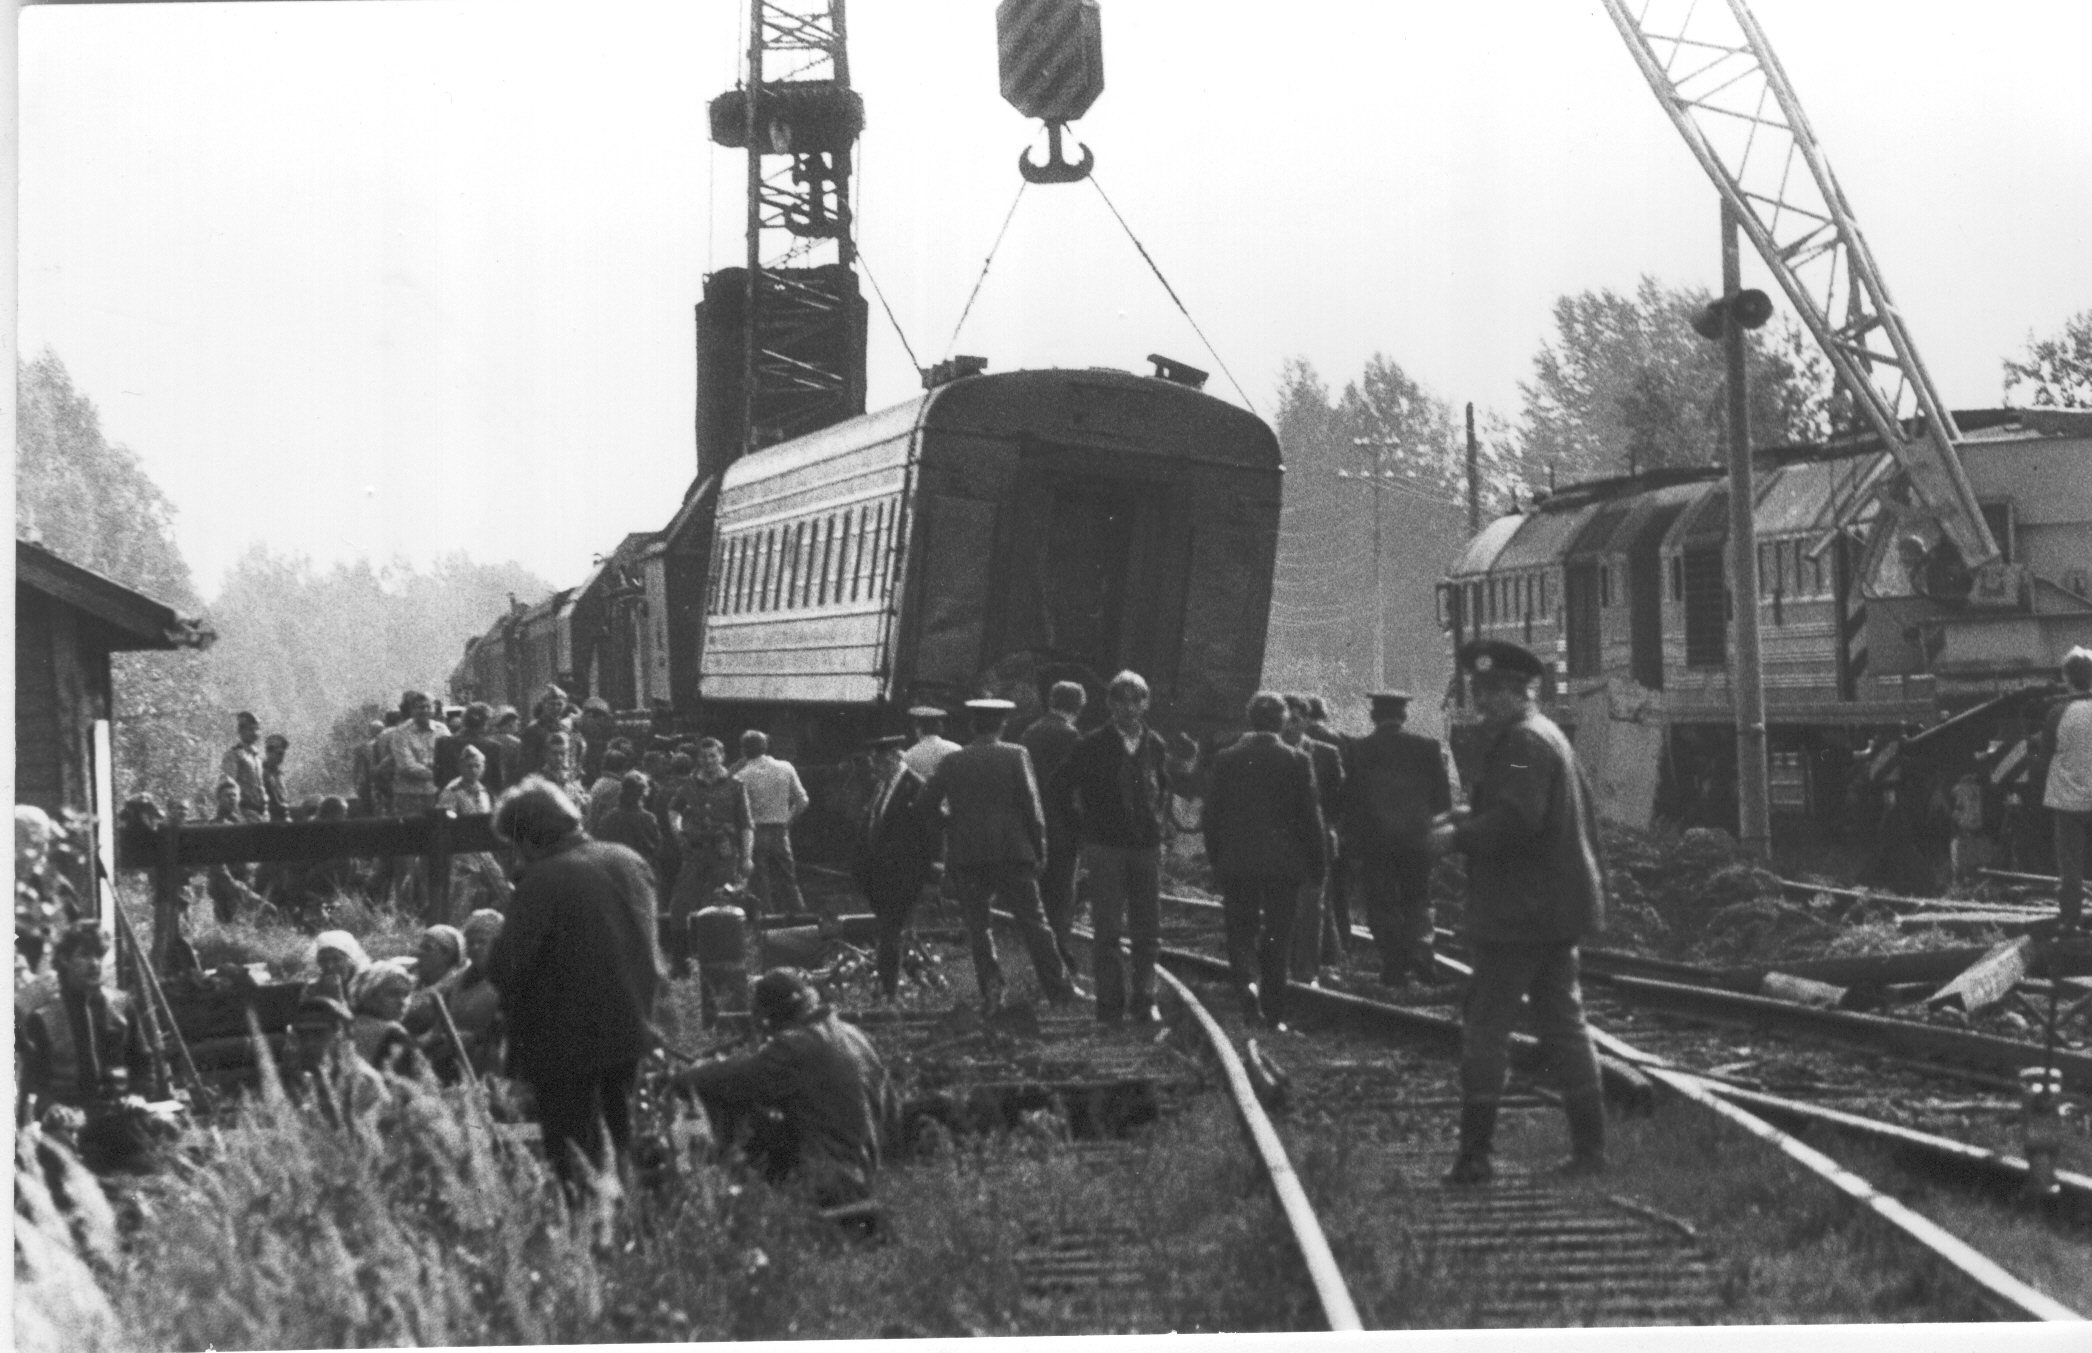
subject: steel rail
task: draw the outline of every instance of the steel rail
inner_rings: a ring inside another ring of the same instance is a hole
[[[1256,1095],[1243,1062],[1225,1031],[1190,990],[1175,974],[1158,962],[1156,973],[1196,1022],[1225,1074],[1236,1109],[1248,1132],[1306,1269],[1330,1331],[1357,1331],[1365,1328],[1313,1209],[1277,1133]],[[1095,932],[1080,926],[1070,926],[1071,936],[1095,949]],[[999,909],[990,912],[996,920],[1011,923],[1015,917]]]
[[[1275,1130],[1256,1095],[1245,1068],[1225,1031],[1179,978],[1165,967],[1157,966],[1158,975],[1198,1023],[1227,1078],[1232,1098],[1250,1135],[1308,1273],[1330,1331],[1358,1331],[1364,1327],[1313,1208]]]
[[[1736,1093],[1681,1071],[1605,1032],[1592,1028],[1593,1041],[1613,1055],[1631,1063],[1652,1080],[1774,1146],[1954,1267],[1986,1292],[2032,1320],[2080,1322],[2084,1317],[2064,1304],[2042,1294],[1957,1237],[1874,1188],[1869,1182],[1754,1114],[1726,1101],[1724,1095]],[[1466,970],[1466,965],[1441,958],[1450,967]]]
[[[1873,1212],[1878,1217],[1928,1249],[1995,1298],[2032,1320],[2074,1322],[2085,1319],[2078,1312],[2029,1286],[1959,1238],[1874,1188],[1870,1183],[1818,1151],[1752,1113],[1730,1103],[1695,1077],[1647,1065],[1643,1068],[1658,1083],[1774,1147]]]
[[[2041,1046],[2016,1040],[1850,1011],[1817,1009],[1767,997],[1624,976],[1611,979],[1611,990],[1639,1005],[1725,1022],[1738,1021],[1780,1032],[1907,1056],[1935,1058],[2014,1078],[2023,1067],[2042,1064],[2048,1057]],[[2071,1090],[2092,1090],[2092,1054],[2058,1051],[2052,1059]]]

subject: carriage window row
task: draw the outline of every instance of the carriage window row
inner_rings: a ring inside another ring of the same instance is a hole
[[[899,513],[899,498],[895,496],[802,520],[724,537],[716,554],[707,610],[713,616],[783,611],[884,598],[891,583],[893,539]]]

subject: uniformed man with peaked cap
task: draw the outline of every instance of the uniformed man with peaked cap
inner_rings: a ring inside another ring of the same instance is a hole
[[[1407,691],[1385,690],[1369,697],[1374,731],[1344,747],[1344,838],[1354,876],[1381,959],[1383,984],[1398,986],[1411,979],[1427,984],[1435,980],[1434,914],[1429,893],[1431,866],[1429,834],[1435,817],[1451,808],[1450,783],[1439,741],[1404,730],[1410,697]]]
[[[926,704],[911,707],[907,712],[916,740],[905,750],[904,759],[909,769],[927,781],[944,758],[959,749],[960,745],[941,736],[947,712],[941,708]]]
[[[1479,1183],[1491,1177],[1490,1153],[1499,1098],[1507,1077],[1509,1040],[1523,1000],[1530,999],[1535,1032],[1559,1076],[1573,1149],[1561,1172],[1586,1176],[1604,1169],[1605,1124],[1598,1066],[1580,1003],[1577,944],[1601,926],[1606,885],[1592,789],[1565,734],[1533,705],[1531,686],[1545,671],[1540,659],[1522,647],[1501,641],[1479,639],[1461,647],[1458,656],[1483,722],[1485,752],[1468,811],[1449,815],[1431,830],[1434,852],[1458,848],[1467,856],[1466,938],[1475,966],[1465,999],[1461,1075],[1463,1098],[1459,1155],[1446,1181],[1455,1184]]]

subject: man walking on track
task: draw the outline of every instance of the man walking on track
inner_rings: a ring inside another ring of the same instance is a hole
[[[2069,689],[2064,699],[2052,708],[2044,721],[2041,748],[2048,761],[2043,803],[2054,817],[2054,847],[2059,877],[2060,928],[2067,932],[2083,928],[2084,881],[2088,844],[2092,844],[2092,650],[2076,646],[2065,656],[2060,669]]]
[[[1381,960],[1383,985],[1398,987],[1411,978],[1424,983],[1434,982],[1434,918],[1429,892],[1431,869],[1429,834],[1434,816],[1451,808],[1450,786],[1439,741],[1404,731],[1409,693],[1389,690],[1370,696],[1374,732],[1352,742],[1345,751],[1346,846]]]
[[[1223,895],[1229,962],[1252,1017],[1259,1015],[1268,1026],[1282,1029],[1296,907],[1306,884],[1320,882],[1325,870],[1325,837],[1312,765],[1306,753],[1288,745],[1279,737],[1287,715],[1287,702],[1275,693],[1259,692],[1248,704],[1246,716],[1251,731],[1215,757],[1203,815],[1206,850]]]
[[[998,899],[1014,916],[1042,991],[1055,1004],[1072,999],[1074,991],[1043,912],[1036,878],[1046,854],[1045,819],[1029,757],[1022,746],[1001,740],[1001,732],[1014,705],[1007,700],[983,699],[966,702],[973,728],[973,741],[941,760],[922,797],[922,811],[931,821],[942,806],[949,806],[946,834],[947,882],[960,905],[968,933],[984,1007],[991,1012],[1001,1004],[1004,988],[992,929],[991,902]]]
[[[1063,805],[1049,795],[1045,802],[1048,856],[1041,882],[1042,902],[1064,962],[1073,974],[1077,967],[1071,943],[1071,929],[1076,905],[1075,881],[1080,845],[1078,826],[1067,814]],[[1052,785],[1059,770],[1081,738],[1075,724],[1087,699],[1080,683],[1064,681],[1055,683],[1049,691],[1046,714],[1031,724],[1019,738],[1032,760],[1035,779],[1042,789]]]
[[[487,959],[507,1025],[510,1069],[534,1091],[546,1154],[560,1180],[574,1187],[576,1152],[601,1169],[615,1164],[603,1152],[603,1130],[607,1125],[611,1157],[623,1157],[631,1144],[629,1101],[639,1060],[660,1041],[653,1024],[655,998],[665,979],[654,932],[655,903],[650,866],[626,846],[590,840],[581,827],[581,814],[561,790],[534,778],[505,794],[493,817],[496,834],[513,843],[525,863],[504,926]]]
[[[1530,685],[1544,671],[1539,658],[1515,644],[1485,640],[1465,644],[1457,655],[1483,720],[1486,747],[1470,810],[1433,825],[1429,839],[1433,852],[1461,849],[1468,861],[1466,937],[1475,968],[1465,997],[1461,1079],[1463,1099],[1459,1154],[1446,1182],[1472,1185],[1489,1179],[1497,1104],[1507,1077],[1509,1040],[1522,1003],[1529,1000],[1535,1033],[1560,1078],[1573,1155],[1558,1170],[1567,1175],[1592,1175],[1604,1171],[1606,1131],[1598,1064],[1584,1019],[1578,982],[1578,942],[1601,926],[1606,885],[1591,787],[1564,733],[1532,705]]]
[[[908,768],[927,782],[943,759],[959,749],[959,745],[941,736],[947,713],[936,706],[922,705],[909,708],[907,712],[916,738],[903,755]]]
[[[874,740],[870,747],[876,784],[853,855],[852,876],[866,896],[877,925],[875,964],[881,992],[887,999],[897,995],[902,945],[918,895],[930,878],[939,847],[936,824],[920,810],[925,782],[906,767],[902,755],[907,739],[901,734]]]
[[[744,763],[734,777],[746,787],[750,814],[754,827],[753,871],[748,887],[760,900],[769,914],[804,911],[789,830],[809,806],[809,798],[793,764],[770,756],[767,735],[751,729],[741,736]],[[759,876],[763,883],[759,892],[755,881]]]
[[[1049,794],[1082,835],[1082,862],[1088,880],[1094,932],[1094,981],[1099,1019],[1112,1022],[1128,1014],[1140,1021],[1154,1020],[1154,964],[1159,948],[1160,846],[1170,790],[1169,757],[1162,738],[1145,722],[1151,692],[1137,672],[1121,671],[1106,687],[1110,722],[1081,738],[1056,776]],[[1131,935],[1131,983],[1120,948],[1122,936]]]

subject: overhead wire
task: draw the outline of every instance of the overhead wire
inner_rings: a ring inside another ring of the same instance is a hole
[[[1089,181],[1172,300],[1200,339],[1206,350],[1229,380],[1252,413],[1258,413],[1255,404],[1202,330],[1144,245],[1107,194],[1093,171],[1087,176]]]

